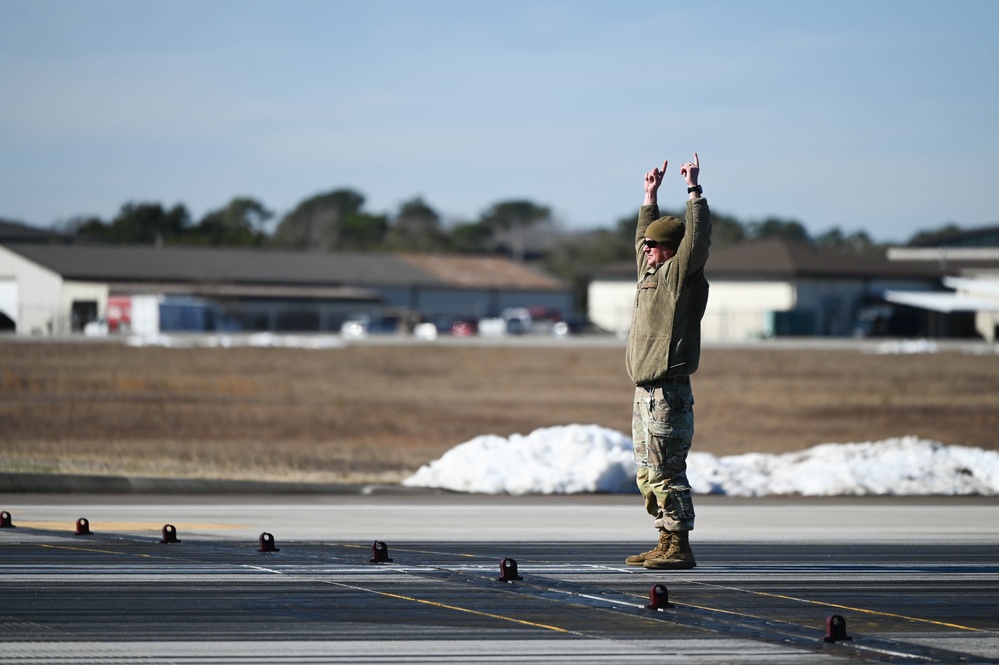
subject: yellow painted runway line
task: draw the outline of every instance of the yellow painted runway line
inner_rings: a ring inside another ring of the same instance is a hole
[[[894,618],[920,623],[924,623],[973,632],[988,632],[981,629],[958,624],[887,612],[809,599],[786,595],[741,588],[724,586],[701,582],[693,582],[699,585],[742,592],[762,596],[781,599],[839,609],[857,612],[870,615]]]
[[[881,616],[972,632],[990,632],[959,624],[852,606],[768,592],[701,582],[692,582],[698,585],[844,610],[875,616]],[[326,580],[319,580],[323,583],[439,607],[514,622],[564,633],[579,634],[566,629],[440,603]],[[145,522],[102,522],[96,527],[111,530],[147,530],[159,532],[163,526]],[[238,529],[247,527],[241,525],[197,523],[176,523],[178,532],[211,529]],[[767,618],[716,608],[673,601],[676,605],[740,616],[762,619]],[[30,528],[50,529],[65,526],[64,522],[46,521],[36,521],[17,524]],[[113,554],[127,554],[120,552],[71,546],[43,545],[43,547]],[[448,554],[439,552],[399,548],[391,551],[427,554]],[[371,546],[340,544],[340,548],[367,549]],[[487,558],[482,555],[461,553],[457,556],[472,558]],[[132,553],[136,556],[159,558],[154,555]],[[634,596],[641,599],[645,596]]]
[[[426,605],[519,624],[566,634],[570,634],[582,637],[591,638],[592,636],[556,626],[534,622],[498,614],[486,612],[449,604],[378,590],[320,578],[312,578],[318,582],[343,588]],[[281,575],[286,575],[283,571],[256,566],[246,566],[254,569]]]
[[[324,583],[354,590],[377,594],[381,596],[404,600],[432,606],[515,623],[562,633],[583,635],[560,627],[519,619],[502,615],[480,611],[453,605],[382,591],[326,580],[320,580]]]
[[[880,611],[813,600],[734,587],[726,587],[707,583],[695,582],[695,584],[738,591],[753,594],[817,605],[867,614],[895,618],[973,632],[983,632],[982,629],[946,622]],[[675,605],[739,616],[744,616],[767,621],[767,618],[739,612],[733,612],[728,610],[673,601]],[[392,551],[404,552],[408,551],[428,554],[444,554],[439,552],[427,552],[399,548]],[[459,556],[475,558],[485,558],[481,555],[467,554],[459,554]],[[354,545],[347,545],[347,547],[361,547]],[[645,596],[634,596],[639,599]]]
[[[973,632],[986,632],[981,629],[958,624],[868,609],[819,601],[772,593],[734,587],[728,587],[700,582],[693,582],[700,585],[731,590],[758,595],[851,611],[867,614],[906,620],[919,623],[923,623]],[[674,600],[672,604],[703,610],[764,620],[769,618],[744,613],[687,603],[679,603]],[[391,551],[420,553],[427,554],[448,554],[440,552],[413,550],[398,548]],[[487,558],[482,555],[466,554],[459,554],[459,556],[474,558]],[[357,545],[345,545],[345,547],[362,547]],[[639,599],[645,596],[634,596]],[[627,593],[623,595],[634,595]]]
[[[153,531],[160,532],[165,524],[172,524],[180,531],[217,530],[227,530],[248,528],[244,525],[233,524],[170,522],[157,523],[147,522],[99,522],[89,521],[89,527],[95,535],[102,531]],[[63,521],[45,520],[17,522],[16,526],[20,527],[60,531],[60,530],[75,531],[75,522],[69,523]]]
[[[83,547],[45,544],[40,544],[39,547],[50,549],[54,549],[75,551],[119,555],[129,555],[148,558],[159,558],[154,555],[139,553],[129,553],[117,551]]]

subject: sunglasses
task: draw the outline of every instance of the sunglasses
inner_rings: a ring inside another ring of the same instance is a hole
[[[660,244],[659,242],[651,239],[645,239],[644,242],[645,246],[651,249],[653,249],[657,248]]]

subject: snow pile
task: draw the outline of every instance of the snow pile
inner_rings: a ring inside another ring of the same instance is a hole
[[[300,336],[290,335],[276,335],[272,333],[260,333],[251,335],[247,339],[247,345],[254,347],[271,347],[313,349],[343,348],[347,345],[339,336],[329,335]]]
[[[754,453],[723,457],[693,451],[688,458],[688,478],[695,493],[740,496],[791,495],[820,496],[847,495],[999,495],[999,453],[908,437],[877,442],[819,445],[804,451],[776,455]],[[405,486],[441,488],[456,491],[491,494],[636,493],[634,478],[635,468],[630,437],[596,425],[571,425],[537,430],[526,436],[516,435],[507,438],[491,435],[477,437],[455,447],[402,482]]]
[[[135,347],[200,348],[231,348],[240,347],[273,348],[322,349],[343,348],[347,344],[337,335],[280,335],[266,332],[247,335],[189,335],[175,336],[163,334],[133,335],[128,338],[127,345]]]
[[[167,335],[159,334],[145,334],[143,335],[130,335],[126,341],[127,346],[136,347],[172,347],[177,346],[174,342],[173,338]]]
[[[875,353],[884,355],[893,354],[900,354],[904,355],[915,354],[934,354],[939,351],[939,347],[937,343],[927,340],[899,340],[884,342],[877,346]]]
[[[752,453],[719,458],[707,453],[692,453],[688,458],[688,475],[693,491],[738,496],[753,496],[797,494],[809,496],[860,495],[940,495],[999,494],[999,453],[976,448],[951,446],[910,436],[877,442],[819,445],[803,451],[776,455]]]
[[[635,467],[631,439],[618,432],[593,425],[571,425],[536,430],[526,436],[515,434],[508,438],[492,435],[479,436],[446,452],[440,459],[422,467],[412,476],[403,481],[404,485],[414,487],[434,487],[466,492],[524,494],[532,493],[557,494],[596,492],[618,493],[636,491],[634,477]]]

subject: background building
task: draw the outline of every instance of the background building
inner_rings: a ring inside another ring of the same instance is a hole
[[[542,307],[573,316],[573,293],[558,280],[502,258],[361,253],[312,253],[263,250],[136,246],[96,246],[7,242],[0,246],[0,318],[7,330],[22,334],[61,335],[81,331],[90,321],[106,321],[110,329],[126,328],[143,332],[174,331],[338,331],[345,320],[360,315],[375,319],[405,310],[406,316],[395,318],[403,325],[427,320],[445,328],[455,319],[493,317],[510,307]]]
[[[978,310],[961,308],[944,311],[929,310],[916,301],[898,299],[896,294],[925,293],[945,293],[944,277],[980,276],[988,269],[999,273],[999,251],[994,260],[928,261],[905,256],[888,259],[824,250],[812,244],[773,238],[729,247],[712,252],[705,272],[710,284],[710,295],[701,331],[704,341],[737,341],[765,337],[796,335],[842,336],[873,335],[951,337],[990,336],[977,324]],[[634,264],[628,264],[597,272],[589,287],[589,315],[594,323],[613,332],[628,329],[637,278]]]
[[[956,231],[927,240],[914,246],[889,248],[887,258],[894,262],[920,263],[933,267],[943,274],[942,285],[951,291],[932,290],[921,292],[888,292],[885,297],[890,302],[924,311],[935,320],[961,314],[973,317],[974,332],[992,343],[999,337],[999,226],[990,226],[966,231]]]

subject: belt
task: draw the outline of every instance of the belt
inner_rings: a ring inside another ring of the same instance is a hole
[[[681,376],[666,377],[641,384],[638,385],[643,388],[651,388],[660,385],[690,385],[690,379],[688,375]]]

